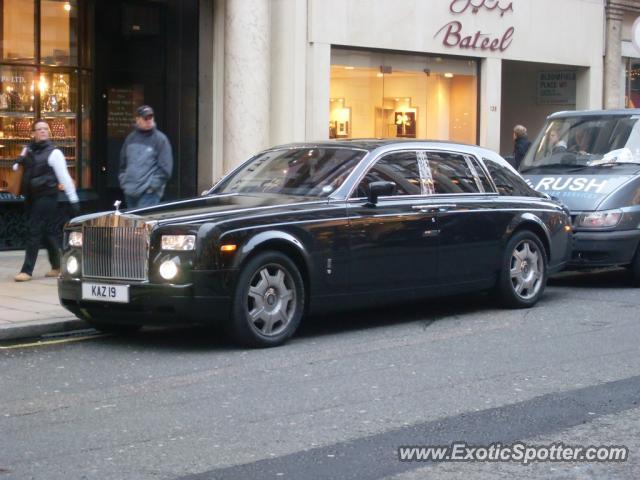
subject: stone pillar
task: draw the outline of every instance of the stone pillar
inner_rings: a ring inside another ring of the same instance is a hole
[[[270,0],[227,0],[225,7],[224,98],[224,171],[227,172],[260,150],[269,146],[270,138],[270,60]]]
[[[622,23],[624,11],[622,7],[608,0],[606,8],[606,31],[605,48],[604,71],[604,109],[623,108],[625,90],[624,85],[621,81],[622,59]]]
[[[501,101],[502,60],[498,58],[486,58],[481,60],[480,111],[480,134],[479,145],[499,153],[500,145]]]

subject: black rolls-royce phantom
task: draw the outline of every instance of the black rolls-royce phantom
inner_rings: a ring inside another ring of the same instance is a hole
[[[276,346],[286,341],[295,331],[305,313],[352,306],[480,290],[493,290],[503,304],[513,307],[532,307],[543,293],[548,274],[563,268],[570,252],[571,221],[564,207],[534,190],[499,155],[479,147],[440,142],[361,140],[284,145],[261,152],[227,175],[202,197],[122,212],[118,210],[75,218],[65,226],[63,268],[58,283],[61,305],[101,330],[134,329],[144,324],[221,322],[236,341],[249,346]]]

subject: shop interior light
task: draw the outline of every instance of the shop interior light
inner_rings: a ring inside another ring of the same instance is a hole
[[[444,77],[447,78],[452,78],[454,77],[453,73],[448,72],[444,74]]]
[[[63,7],[66,12],[70,12],[71,10],[71,6],[69,2],[65,2],[64,7]]]

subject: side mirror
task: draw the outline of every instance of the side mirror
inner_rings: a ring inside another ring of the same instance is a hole
[[[379,196],[389,196],[394,194],[396,190],[396,185],[394,182],[386,181],[378,181],[369,183],[368,188],[368,206],[374,206],[377,204]]]

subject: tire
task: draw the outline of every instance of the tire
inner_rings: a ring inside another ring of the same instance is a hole
[[[287,341],[298,328],[304,311],[305,295],[303,279],[298,269],[292,260],[284,254],[272,250],[258,254],[247,262],[239,274],[234,292],[228,331],[234,341],[244,346],[255,347],[273,347],[281,345]]]
[[[537,235],[527,230],[523,230],[514,234],[508,242],[506,246],[498,281],[496,287],[496,291],[498,298],[505,306],[513,308],[527,308],[533,306],[542,296],[547,280],[547,261],[545,249]]]

